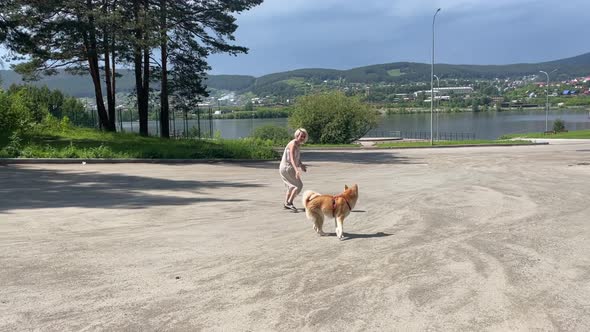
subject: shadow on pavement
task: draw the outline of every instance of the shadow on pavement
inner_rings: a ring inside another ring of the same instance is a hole
[[[238,183],[219,181],[174,180],[117,174],[103,174],[92,171],[69,171],[32,169],[18,165],[0,166],[0,212],[13,209],[31,209],[65,207],[108,208],[112,209],[123,208],[135,208],[139,209],[152,206],[179,205],[186,205],[204,202],[230,202],[243,201],[239,199],[210,197],[182,197],[169,194],[163,196],[157,192],[148,193],[145,191],[159,190],[177,192],[199,193],[200,190],[210,188],[241,188],[262,187],[262,184],[250,183]]]
[[[348,240],[366,238],[375,238],[391,236],[392,234],[382,232],[378,232],[373,234],[361,234],[344,232],[344,236],[343,241]],[[336,233],[334,233],[326,232],[326,236],[336,236]]]
[[[301,158],[303,162],[324,161],[343,162],[365,164],[392,164],[396,163],[401,164],[409,164],[424,163],[412,161],[409,158],[397,155],[396,153],[384,151],[319,151],[315,151],[302,151],[302,157]]]
[[[325,150],[327,151],[317,150],[309,151],[303,150],[301,153],[301,161],[309,167],[314,167],[309,162],[337,162],[363,164],[424,164],[423,160],[410,160],[409,158],[401,156],[394,152],[384,151],[373,151]],[[280,163],[279,159],[274,161],[268,161],[246,162],[221,164],[219,165],[237,166],[264,169],[278,169]]]
[[[278,173],[280,161],[276,160],[272,160],[274,161],[261,161],[251,162],[247,161],[243,162],[230,164],[230,163],[223,164],[223,165],[228,166],[238,166],[251,168],[262,169],[276,169]]]

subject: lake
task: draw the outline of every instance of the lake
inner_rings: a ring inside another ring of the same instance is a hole
[[[545,131],[545,110],[525,110],[523,111],[504,111],[443,113],[435,114],[433,122],[433,130],[436,138],[437,127],[442,138],[444,133],[473,133],[477,139],[494,139],[505,134],[533,132],[540,132]],[[219,131],[223,138],[237,138],[249,136],[253,129],[265,125],[287,126],[287,118],[275,118],[271,119],[215,119],[211,121],[201,120],[201,132],[208,136],[210,127],[214,132]],[[378,127],[373,130],[376,132],[389,132],[393,131],[430,133],[430,112],[426,113],[398,114],[381,117]],[[548,127],[551,131],[554,119],[560,119],[564,121],[567,130],[573,130],[590,129],[590,115],[588,111],[578,110],[556,109],[550,111],[548,117]],[[124,122],[122,127],[127,131],[138,131],[138,123]],[[174,124],[177,132],[182,132],[184,125],[182,120],[176,119],[175,123],[171,125],[171,132]],[[154,135],[157,131],[157,121],[149,121],[149,133]],[[197,120],[188,120],[187,123],[189,128],[198,126]]]

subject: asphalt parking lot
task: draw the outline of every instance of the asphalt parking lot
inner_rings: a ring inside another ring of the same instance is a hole
[[[188,331],[202,330],[267,331],[445,330],[450,331],[497,330],[589,331],[590,321],[590,142],[569,141],[537,146],[348,151],[303,151],[302,160],[310,166],[303,179],[305,188],[325,193],[339,193],[345,184],[359,184],[360,200],[344,226],[345,241],[337,241],[330,219],[325,230],[333,236],[317,237],[303,214],[282,210],[283,189],[276,162],[179,164],[12,164],[0,167],[0,331],[28,330],[55,331],[83,330]]]

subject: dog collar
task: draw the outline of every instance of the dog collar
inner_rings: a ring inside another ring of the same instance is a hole
[[[352,209],[348,201],[345,197],[341,195],[338,195],[333,197],[333,208],[335,211],[336,207],[336,200],[337,198],[341,198],[344,199],[350,211],[352,211]]]

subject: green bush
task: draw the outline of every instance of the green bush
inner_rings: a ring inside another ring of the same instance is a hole
[[[9,143],[0,151],[0,157],[5,158],[15,158],[20,156],[21,155],[21,151],[23,147],[23,141],[18,132],[13,132],[9,139]]]
[[[363,103],[356,97],[348,97],[340,92],[329,92],[314,95],[306,96],[299,98],[295,106],[295,109],[289,119],[289,125],[293,128],[298,128],[302,127],[307,129],[310,143],[331,144],[347,144],[361,137],[377,125],[378,114],[367,104]]]
[[[266,125],[254,129],[250,135],[250,137],[257,139],[265,140],[269,140],[277,144],[284,144],[288,142],[292,137],[287,129],[287,128],[274,125]]]
[[[77,99],[70,97],[65,97],[60,91],[52,91],[45,87],[41,88],[24,85],[13,85],[6,91],[0,90],[0,142],[6,142],[8,137],[15,131],[24,138],[32,135],[35,129],[43,130],[52,129],[59,131],[65,130],[71,126],[71,119],[75,119],[74,123],[81,125],[93,124],[89,113],[85,111],[84,107]]]
[[[553,131],[557,133],[558,132],[562,132],[566,130],[564,121],[560,119],[556,119],[553,124]]]
[[[13,132],[18,132],[20,134],[28,132],[34,125],[33,115],[25,98],[26,96],[22,93],[15,93],[11,94],[6,92],[0,91],[0,135],[7,137],[11,136]]]

